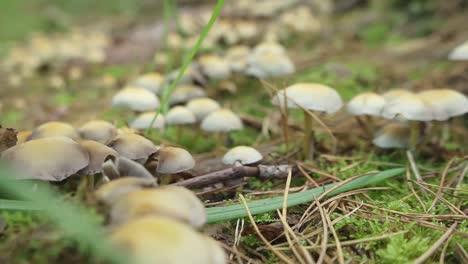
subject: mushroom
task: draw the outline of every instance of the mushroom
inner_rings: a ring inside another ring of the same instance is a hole
[[[247,68],[248,58],[250,54],[250,49],[248,46],[242,45],[236,45],[238,46],[233,46],[229,48],[226,52],[225,57],[232,71],[237,72],[242,72]]]
[[[145,112],[136,117],[131,123],[130,126],[131,128],[141,130],[145,130],[151,127],[153,129],[158,129],[163,130],[165,126],[165,122],[166,122],[164,117],[161,113],[153,112]],[[156,120],[155,118],[156,115]]]
[[[465,41],[465,42],[453,49],[448,56],[449,59],[451,60],[460,61],[464,61],[468,60],[468,41]]]
[[[118,132],[115,126],[109,122],[102,120],[93,120],[88,122],[81,126],[78,130],[81,138],[88,140],[93,140],[105,144],[107,143],[116,136]]]
[[[408,148],[408,138],[410,134],[410,130],[408,126],[404,124],[398,123],[392,123],[385,126],[377,132],[373,140],[373,144],[381,148]]]
[[[171,108],[168,112],[166,118],[166,120],[169,125],[173,125],[176,126],[176,138],[177,142],[180,142],[182,137],[183,130],[182,129],[182,125],[188,125],[196,123],[196,118],[193,112],[188,109],[187,107],[183,106],[178,106]]]
[[[382,94],[382,97],[388,102],[393,101],[391,100],[397,99],[402,96],[412,95],[413,93],[410,91],[402,89],[392,89]]]
[[[169,103],[172,105],[184,103],[192,99],[206,96],[205,92],[202,88],[195,85],[183,84],[185,85],[179,85],[173,92],[170,96],[169,99]]]
[[[191,169],[195,166],[195,162],[191,154],[187,151],[185,149],[173,147],[164,147],[159,150],[158,156],[159,158],[157,172],[163,174],[173,174],[182,172]]]
[[[141,112],[153,110],[157,109],[160,105],[158,97],[153,93],[144,88],[131,86],[123,89],[118,92],[112,99],[112,106],[117,107],[125,107],[137,112]]]
[[[129,133],[119,135],[110,142],[108,146],[112,148],[118,152],[120,156],[143,163],[147,160],[149,156],[157,152],[159,148],[153,144],[153,142],[146,138],[137,134]]]
[[[118,152],[111,148],[101,143],[91,140],[81,140],[79,142],[80,146],[88,152],[89,156],[89,164],[84,168],[77,173],[84,176],[89,176],[97,174],[102,172],[102,165],[105,161],[107,159],[111,157],[115,159],[119,156]]]
[[[177,186],[164,186],[154,189],[143,189],[130,192],[115,201],[111,206],[110,218],[113,223],[119,225],[135,219],[147,216],[162,216],[177,220],[195,227],[201,227],[206,221],[206,214],[204,205],[193,192],[183,187]]]
[[[223,80],[229,78],[231,74],[229,63],[225,60],[217,55],[213,54],[205,55],[199,57],[197,61],[200,66],[202,73],[206,76],[211,80]]]
[[[86,150],[77,143],[71,139],[66,137],[49,137],[29,141],[10,148],[4,151],[0,158],[5,161],[21,173],[17,177],[20,179],[34,179],[46,181],[61,181],[78,172],[89,164],[89,156]]]
[[[231,131],[243,129],[243,125],[242,121],[239,116],[230,110],[225,108],[221,108],[207,115],[203,120],[201,124],[201,129],[207,131],[213,132],[217,132],[218,140],[218,145],[224,145],[223,142],[222,133],[227,133]]]
[[[95,191],[95,195],[97,199],[107,205],[111,205],[119,199],[130,192],[140,190],[146,188],[156,187],[157,185],[155,178],[150,178],[132,177],[128,176],[126,177],[118,178],[102,185]]]
[[[317,83],[297,83],[279,91],[272,100],[273,105],[278,105],[281,109],[290,108],[299,108],[303,110],[304,116],[304,127],[303,150],[303,154],[304,158],[311,157],[313,158],[314,149],[310,150],[310,145],[314,146],[315,142],[311,115],[307,112],[308,110],[328,113],[329,114],[337,112],[342,107],[343,103],[341,97],[333,88]]]
[[[48,122],[41,125],[33,130],[31,135],[28,140],[31,140],[52,137],[67,137],[74,140],[78,140],[80,137],[78,133],[74,127],[66,123],[61,122],[57,122]]]
[[[370,92],[362,93],[352,98],[348,103],[346,108],[347,112],[355,116],[358,123],[364,131],[370,136],[371,136],[374,130],[372,116],[380,116],[384,106],[386,102],[383,96]],[[365,116],[366,120],[362,120],[359,116]]]
[[[164,85],[165,81],[164,76],[159,73],[155,72],[151,73],[149,73],[139,76],[133,83],[134,86],[141,87],[146,89],[156,94],[160,94]]]
[[[18,145],[27,141],[31,135],[32,133],[33,132],[29,130],[25,130],[23,131],[19,131],[17,135],[17,142],[16,144]]]
[[[271,52],[265,52],[255,53],[255,51],[248,61],[248,67],[246,71],[247,74],[259,78],[264,78],[282,76],[294,73],[295,67],[293,63],[290,58],[286,55],[281,53]]]
[[[123,157],[109,157],[102,165],[102,171],[104,175],[110,180],[128,176],[135,177],[143,178],[154,179],[153,175],[141,164],[137,162],[127,158]]]
[[[144,218],[136,219],[119,227],[112,232],[110,239],[116,246],[120,246],[123,250],[127,250],[133,258],[133,263],[146,264],[163,263],[180,264],[184,264],[188,262],[195,264],[223,264],[227,263],[224,251],[211,239],[197,233],[190,227],[182,223],[173,220],[169,218],[159,217],[146,217]]]
[[[263,159],[263,157],[260,152],[259,152],[254,148],[246,146],[238,146],[231,149],[224,155],[222,160],[224,164],[229,165],[233,165],[237,166],[242,165],[251,165],[255,164]]]
[[[207,97],[203,97],[199,98],[196,98],[189,101],[186,105],[188,109],[194,113],[198,121],[199,121],[203,120],[206,116],[215,111],[221,108],[219,104],[219,103],[212,99]]]

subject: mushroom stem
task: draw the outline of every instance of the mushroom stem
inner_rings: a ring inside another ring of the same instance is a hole
[[[287,113],[281,113],[281,122],[283,133],[284,140],[286,148],[286,154],[289,150],[289,146],[288,133],[288,122]]]
[[[90,175],[86,176],[87,178],[87,186],[89,190],[94,190],[95,184],[95,179],[94,175]]]
[[[415,121],[410,121],[410,129],[411,129],[410,133],[410,137],[409,146],[411,150],[414,150],[418,142],[420,133],[419,128],[419,122]]]
[[[183,133],[183,128],[179,125],[177,125],[176,128],[176,137],[177,143],[181,143],[181,141]]]
[[[314,153],[315,141],[315,137],[313,133],[312,126],[312,117],[306,112],[308,111],[304,111],[304,128],[303,149],[303,157],[306,159],[311,158],[309,159],[313,159]]]

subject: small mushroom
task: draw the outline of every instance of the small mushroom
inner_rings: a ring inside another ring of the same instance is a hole
[[[129,133],[119,135],[110,142],[108,146],[112,148],[118,152],[120,156],[143,163],[147,160],[149,156],[157,152],[160,149],[151,141],[142,136],[135,134]]]
[[[130,192],[115,201],[111,206],[110,218],[113,223],[118,224],[122,224],[135,219],[147,216],[162,216],[174,219],[196,227],[201,227],[206,221],[206,214],[204,205],[193,192],[183,187],[177,186],[163,186],[156,189],[144,189]]]
[[[169,218],[159,217],[147,217],[136,219],[119,227],[113,231],[110,238],[113,243],[129,253],[133,258],[132,263],[147,264],[161,263],[182,264],[189,262],[195,264],[223,264],[227,263],[224,251],[211,239],[199,234],[190,227],[182,223],[173,220]]]
[[[424,91],[417,94],[417,96],[428,104],[429,104],[435,116],[435,120],[442,121],[448,120],[453,117],[463,115],[468,112],[468,98],[464,95],[457,91],[449,89],[432,89],[430,90]]]
[[[123,89],[118,92],[112,99],[112,106],[117,107],[122,107],[130,109],[137,112],[141,112],[153,110],[157,109],[160,105],[158,97],[153,93],[149,91],[144,88],[130,86]]]
[[[373,144],[381,148],[408,148],[408,138],[410,135],[410,130],[408,126],[404,124],[396,123],[392,123],[385,126],[377,132],[373,140]]]
[[[155,72],[151,73],[144,74],[138,77],[133,83],[134,86],[140,87],[148,90],[156,94],[160,94],[164,85],[165,81],[164,76],[159,73]]]
[[[102,165],[102,172],[107,178],[112,180],[117,178],[130,176],[133,177],[145,178],[154,179],[153,175],[141,164],[137,162],[124,157],[109,157]]]
[[[157,172],[161,174],[174,174],[178,173],[192,169],[195,165],[195,161],[190,153],[184,149],[180,148],[172,147],[164,147],[159,150],[158,156],[159,160],[158,163]]]
[[[149,129],[150,125],[152,129],[156,129],[163,130],[165,127],[165,122],[166,122],[164,117],[161,113],[151,112],[145,112],[136,117],[131,123],[130,126],[131,128],[140,130],[144,130]],[[152,121],[153,123],[152,125],[151,125]],[[154,118],[154,122],[153,121]]]
[[[87,151],[89,155],[89,164],[84,168],[77,173],[84,176],[89,176],[97,174],[102,172],[102,165],[107,158],[111,157],[115,159],[119,156],[118,152],[111,148],[101,143],[91,140],[81,140],[79,143],[81,147]]]
[[[360,94],[354,97],[348,102],[347,107],[347,112],[355,116],[358,123],[369,136],[371,136],[374,130],[372,116],[380,116],[384,106],[386,102],[383,96],[377,94],[375,93],[369,92]],[[367,120],[362,120],[359,116],[364,116]]]
[[[303,150],[304,158],[313,157],[314,150],[310,151],[310,146],[315,144],[315,139],[313,129],[312,118],[307,111],[308,110],[329,113],[329,114],[337,112],[342,107],[343,103],[339,94],[332,88],[325,85],[314,83],[297,83],[279,91],[272,100],[272,104],[280,106],[281,109],[290,108],[299,108],[303,110],[304,114],[304,129]]]
[[[192,99],[206,96],[206,95],[205,91],[200,87],[195,85],[186,84],[182,84],[184,85],[179,85],[170,96],[169,99],[169,103],[172,105],[185,103],[190,100]]]
[[[246,146],[238,146],[229,150],[223,157],[223,163],[227,165],[251,165],[255,164],[263,159],[263,157],[260,152],[259,152],[254,148]]]
[[[107,143],[116,136],[118,132],[115,126],[109,122],[102,120],[93,120],[86,123],[78,129],[81,138],[88,140],[93,140],[105,144]]]
[[[227,61],[232,71],[237,72],[242,72],[247,68],[248,58],[251,52],[249,47],[244,45],[238,45],[236,46],[230,47],[226,52],[225,58]]]
[[[387,101],[385,102],[390,102],[394,100],[395,99],[397,99],[402,96],[412,95],[413,93],[410,91],[402,89],[392,89],[382,94],[382,97]]]
[[[453,49],[450,53],[448,57],[450,60],[459,61],[464,61],[468,60],[468,41],[465,41],[465,42],[458,46]]]
[[[78,140],[80,137],[78,133],[74,127],[66,123],[61,122],[57,122],[48,122],[41,125],[33,130],[31,135],[28,140],[31,140],[52,137],[67,137],[74,140]]]
[[[89,164],[89,156],[86,150],[77,143],[71,139],[66,137],[51,137],[33,140],[15,146],[4,151],[0,157],[20,173],[17,177],[20,179],[34,179],[46,181],[61,181],[78,172]]]
[[[207,97],[203,97],[201,98],[197,98],[190,100],[187,104],[187,108],[194,113],[198,121],[199,121],[203,120],[206,116],[215,111],[221,108],[219,104],[219,103],[212,99]]]
[[[166,118],[166,120],[169,125],[174,125],[176,128],[176,138],[177,142],[181,141],[183,131],[182,128],[183,125],[188,125],[196,123],[196,118],[193,112],[188,109],[187,107],[183,106],[175,106],[168,111]]]
[[[222,133],[227,133],[231,131],[243,129],[243,125],[242,121],[239,116],[230,110],[225,108],[221,108],[207,115],[203,120],[201,124],[201,129],[206,131],[213,132],[217,132],[218,138],[218,146],[224,145],[222,135]]]
[[[265,78],[281,76],[291,74],[295,72],[295,67],[291,59],[287,55],[279,53],[267,52],[262,52],[260,53],[254,53],[250,58],[249,56],[248,65],[249,65],[246,71],[247,75],[250,75],[261,79]]]
[[[207,79],[214,80],[223,80],[229,78],[231,74],[229,63],[225,60],[217,55],[213,54],[205,55],[199,57],[197,61],[203,74],[209,78]]]
[[[131,177],[127,176],[128,177],[124,177],[116,179],[104,184],[95,191],[95,195],[97,199],[107,205],[111,205],[115,203],[119,199],[131,192],[139,190],[146,188],[157,187],[156,179],[152,178]]]

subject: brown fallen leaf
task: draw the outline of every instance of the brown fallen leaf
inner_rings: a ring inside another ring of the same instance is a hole
[[[2,128],[0,125],[0,152],[2,152],[7,149],[11,147],[16,145],[17,139],[17,133],[18,133],[15,129],[11,128]]]

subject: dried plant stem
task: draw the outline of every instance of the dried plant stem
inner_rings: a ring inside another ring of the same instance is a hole
[[[315,144],[315,138],[312,126],[312,119],[310,115],[305,111],[303,111],[304,119],[304,127],[303,148],[303,158],[305,159],[309,159],[313,160],[314,158]]]
[[[405,173],[408,185],[411,191],[420,204],[424,211],[426,211],[426,207],[424,203],[419,196],[415,190],[410,177],[410,171],[407,169],[406,173]]]
[[[319,211],[322,220],[323,230],[323,234],[321,247],[321,251],[319,257],[317,261],[317,264],[319,264],[323,263],[326,253],[327,249],[328,235],[328,230],[327,223],[324,211],[323,210],[317,197],[314,197],[315,202]]]
[[[431,205],[427,210],[426,212],[428,212],[432,210],[436,204],[440,196],[441,198],[442,194],[442,190],[444,186],[445,179],[447,175],[448,171],[452,164],[455,160],[455,158],[452,158],[447,164],[442,173],[441,179],[440,180],[440,184],[435,197],[431,204]]]
[[[455,230],[458,225],[458,223],[454,223],[435,243],[429,248],[429,250],[419,257],[412,263],[417,264],[423,264],[428,258],[434,254],[437,250],[446,240],[450,238],[452,234]]]
[[[329,216],[329,214],[325,214],[328,226],[330,229],[335,240],[337,251],[337,255],[338,261],[340,264],[344,264],[344,259],[343,252],[340,241],[335,229],[334,228],[331,220]]]

